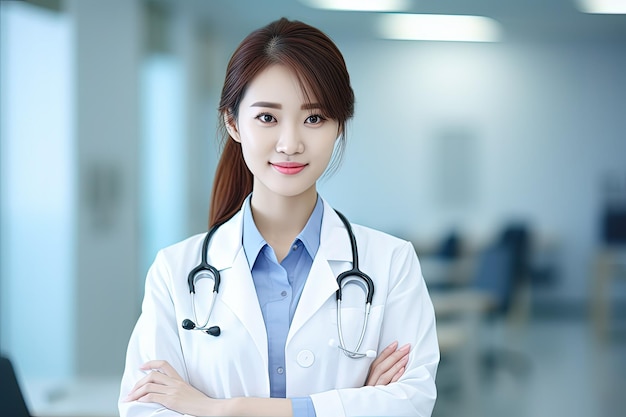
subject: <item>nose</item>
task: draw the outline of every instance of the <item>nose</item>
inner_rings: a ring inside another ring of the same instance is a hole
[[[276,152],[281,153],[288,155],[293,155],[304,152],[304,144],[301,138],[301,135],[296,126],[285,126],[281,131],[275,148]]]

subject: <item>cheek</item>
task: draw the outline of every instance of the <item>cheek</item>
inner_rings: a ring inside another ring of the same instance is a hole
[[[332,157],[337,139],[331,134],[322,139],[317,141],[317,154],[321,157],[319,158],[324,158],[325,162],[329,162]]]
[[[263,138],[246,136],[241,142],[243,159],[250,172],[254,175],[259,175],[263,172],[263,170],[269,166],[269,162],[274,151],[269,141],[263,140]]]
[[[264,153],[272,149],[272,141],[269,132],[257,129],[247,127],[240,130],[241,144],[244,156],[246,155],[253,156],[260,153]]]

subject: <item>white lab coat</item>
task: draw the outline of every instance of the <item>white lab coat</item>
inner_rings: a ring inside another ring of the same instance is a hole
[[[398,382],[385,386],[363,387],[373,358],[350,359],[335,346],[338,338],[336,311],[337,275],[351,268],[352,259],[350,242],[345,228],[329,204],[325,202],[319,249],[313,263],[290,328],[285,347],[287,397],[311,396],[318,417],[365,416],[430,416],[436,399],[435,378],[439,357],[433,309],[415,252],[410,243],[365,227],[352,225],[358,246],[360,268],[374,280],[375,288],[370,317],[361,350],[379,352],[395,340],[411,344],[410,358],[403,376]],[[130,339],[120,395],[122,400],[138,380],[146,374],[138,369],[145,361],[157,359],[167,360],[191,385],[215,399],[244,396],[269,397],[268,354],[266,329],[248,264],[242,246],[242,216],[240,212],[216,231],[209,248],[207,260],[221,272],[221,286],[209,325],[219,325],[223,333],[219,337],[182,329],[181,322],[188,317],[194,320],[187,280],[189,271],[199,264],[204,234],[195,236],[160,251],[147,276],[142,312]],[[361,329],[364,304],[363,291],[356,285],[348,284],[343,295],[342,320],[346,347],[354,348]],[[119,402],[121,416],[179,415],[156,404]],[[211,298],[212,280],[200,279],[197,285],[196,306],[199,323],[205,322]]]

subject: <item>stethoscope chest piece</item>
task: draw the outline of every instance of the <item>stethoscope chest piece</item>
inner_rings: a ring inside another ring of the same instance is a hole
[[[219,224],[212,227],[207,234],[203,242],[201,257],[201,263],[190,272],[187,279],[194,319],[184,319],[182,323],[182,328],[186,330],[199,330],[213,336],[219,336],[221,333],[221,328],[218,326],[213,326],[207,327],[215,304],[221,283],[221,279],[219,271],[214,267],[208,263],[207,258],[208,250],[208,246],[212,236],[218,228]],[[196,288],[196,283],[201,279],[211,279],[213,282],[212,298],[209,311],[206,320],[202,325],[197,325],[198,321],[195,302]]]

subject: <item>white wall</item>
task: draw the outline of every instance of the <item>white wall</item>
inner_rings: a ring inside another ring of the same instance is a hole
[[[76,68],[76,125],[79,191],[80,195],[77,220],[76,285],[76,314],[73,325],[76,329],[76,367],[78,375],[120,375],[130,332],[139,313],[137,278],[140,270],[139,231],[139,142],[140,136],[139,77],[143,46],[143,19],[141,3],[118,0],[104,2],[96,0],[69,0],[69,13],[74,25]]]
[[[342,171],[322,186],[325,196],[353,219],[406,237],[418,242],[437,238],[456,225],[471,238],[487,238],[508,219],[527,219],[538,235],[557,240],[562,256],[562,277],[554,295],[565,300],[581,301],[587,297],[591,253],[596,241],[602,182],[608,172],[626,178],[626,140],[624,136],[626,103],[626,45],[584,44],[506,44],[414,43],[380,41],[376,43],[347,43],[340,46],[346,57],[357,99],[356,115],[349,138],[350,144]],[[473,192],[457,204],[446,203],[441,197],[441,159],[437,142],[445,130],[459,128],[475,145],[468,172]]]
[[[67,16],[20,2],[1,2],[0,7],[0,61],[2,65],[0,84],[0,138],[0,196],[1,204],[0,319],[0,349],[13,360],[18,371],[41,377],[66,377],[74,372],[74,294],[75,204],[77,195],[76,184],[75,147],[72,90],[71,27]]]

